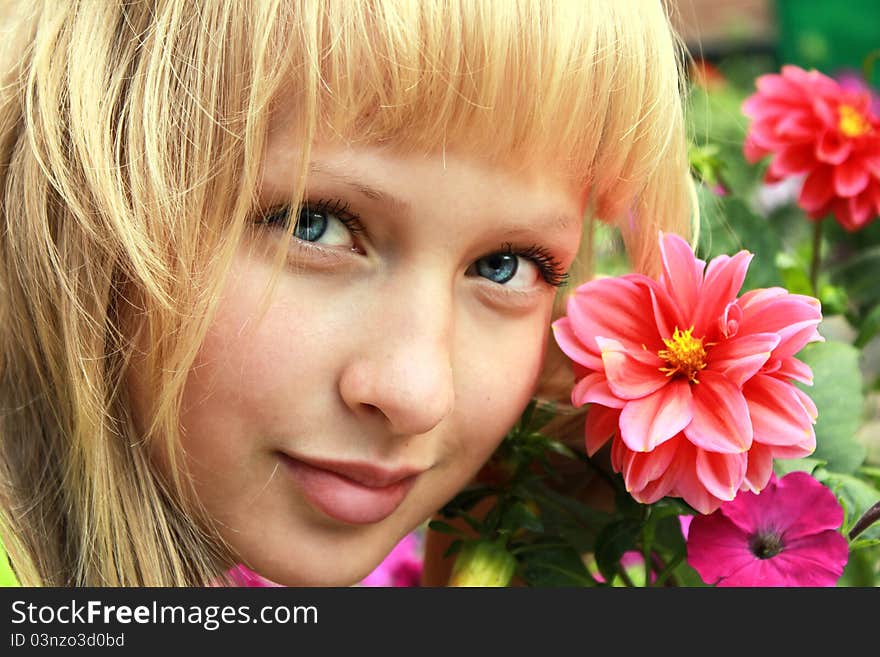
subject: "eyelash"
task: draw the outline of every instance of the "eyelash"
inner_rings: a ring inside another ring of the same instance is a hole
[[[554,287],[561,287],[567,283],[569,275],[560,261],[553,256],[545,247],[536,244],[524,248],[515,246],[510,243],[504,243],[500,252],[529,259],[537,266],[542,277],[546,283]],[[322,199],[315,202],[306,202],[297,211],[297,217],[302,207],[307,207],[312,210],[331,214],[340,220],[347,229],[355,236],[366,231],[358,215],[349,211],[349,204],[341,200]],[[291,214],[289,205],[283,205],[267,210],[254,224],[287,229],[286,222],[290,221]],[[274,220],[280,215],[284,216],[282,220]]]
[[[360,220],[359,215],[349,212],[349,204],[340,200],[321,199],[314,203],[310,202],[303,203],[297,210],[297,217],[303,206],[315,211],[331,214],[340,220],[353,235],[357,235],[363,233],[365,229]],[[269,209],[254,223],[261,225],[276,226],[281,229],[287,229],[286,223],[291,220],[291,209],[289,205],[283,205]],[[284,212],[283,220],[273,220]]]
[[[509,243],[504,243],[502,252],[508,254],[526,258],[532,261],[538,268],[544,281],[554,287],[560,287],[566,284],[569,276],[561,262],[552,255],[546,248],[539,245],[534,245],[524,248],[517,248]]]

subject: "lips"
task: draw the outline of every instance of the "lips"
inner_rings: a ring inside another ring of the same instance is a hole
[[[328,461],[302,458],[280,453],[281,459],[306,499],[317,509],[332,518],[348,524],[367,524],[379,522],[393,513],[402,503],[421,471],[413,469],[388,470],[368,463]]]

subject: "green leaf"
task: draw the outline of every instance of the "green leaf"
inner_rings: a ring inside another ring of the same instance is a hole
[[[850,550],[853,551],[866,548],[875,547],[880,545],[880,538],[874,539],[864,539],[860,538],[853,541],[850,545]]]
[[[774,471],[777,476],[781,477],[791,472],[800,471],[812,474],[817,467],[825,466],[826,462],[822,460],[810,457],[795,459],[777,459],[774,464]]]
[[[709,258],[723,254],[732,254],[745,248],[755,255],[750,265],[743,289],[747,290],[762,287],[776,286],[782,283],[776,264],[776,254],[782,249],[780,239],[767,219],[753,212],[745,203],[733,196],[718,197],[705,188],[699,188],[698,193],[701,216],[701,228],[700,239],[697,251],[702,258]]]
[[[489,496],[498,492],[487,486],[480,485],[470,488],[466,488],[459,493],[442,508],[440,512],[443,516],[450,517],[457,515],[462,511],[467,511],[474,507],[477,503]]]
[[[507,530],[513,532],[522,529],[540,533],[544,529],[541,521],[532,511],[527,505],[521,502],[517,502],[509,506],[502,514],[501,529]]]
[[[812,343],[799,353],[799,358],[812,368],[815,385],[811,388],[798,384],[812,399],[818,408],[818,420],[815,426],[817,446],[812,458],[826,461],[828,470],[844,473],[853,473],[865,460],[866,448],[853,437],[861,423],[863,403],[862,380],[858,364],[859,352],[853,347],[842,342],[829,341],[822,343]]]
[[[546,548],[522,553],[519,558],[522,565],[522,577],[529,586],[538,587],[573,587],[596,586],[580,555],[573,547],[557,545]]]
[[[428,523],[428,528],[433,531],[441,533],[453,535],[462,533],[460,530],[442,521],[433,520]]]
[[[858,335],[854,343],[857,348],[863,348],[880,330],[880,304],[873,307],[861,322]]]
[[[706,587],[708,586],[702,579],[697,571],[684,561],[673,570],[673,576],[680,587]]]
[[[845,508],[847,515],[845,522],[844,533],[848,533],[853,524],[872,506],[880,500],[880,491],[869,483],[855,476],[822,470],[818,472],[816,478],[833,491]],[[875,523],[861,534],[859,538],[880,538],[880,525]]]
[[[448,558],[460,551],[464,543],[463,539],[457,539],[451,543],[446,550],[443,555],[444,559]]]
[[[18,587],[20,585],[10,564],[10,563],[1,540],[0,543],[0,587]]]
[[[635,549],[641,528],[641,523],[629,518],[610,523],[602,530],[596,540],[595,560],[599,569],[606,581],[610,582],[619,570],[619,562],[625,552]]]

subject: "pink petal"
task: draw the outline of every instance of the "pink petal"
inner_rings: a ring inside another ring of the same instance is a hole
[[[821,319],[816,319],[808,319],[800,322],[796,322],[779,330],[780,342],[776,349],[772,352],[772,358],[782,360],[788,358],[799,352],[807,343],[825,340],[818,332],[817,327]]]
[[[779,343],[780,337],[773,333],[758,333],[723,341],[709,350],[707,361],[711,370],[721,373],[738,387],[742,387],[745,382],[754,376],[769,359],[772,351]]]
[[[723,583],[719,586],[784,587],[788,588],[803,587],[833,587],[842,573],[838,574],[823,567],[807,564],[794,557],[782,553],[772,558],[759,561],[763,569],[759,576],[750,578],[751,584],[742,584],[734,577],[729,578],[729,582]]]
[[[793,388],[793,389],[798,399],[812,421],[815,422],[818,416],[818,410],[813,401],[805,392],[796,387]]]
[[[714,584],[736,571],[752,563],[756,559],[749,549],[748,535],[734,525],[721,513],[715,512],[710,515],[696,516],[692,520],[688,531],[687,548],[687,561],[700,575],[705,583]]]
[[[675,474],[675,486],[669,495],[676,495],[682,498],[691,506],[701,514],[708,514],[714,512],[724,502],[709,491],[701,481],[697,473],[696,461],[698,448],[685,439],[680,447],[674,463],[677,467]],[[670,470],[674,469],[671,465]]]
[[[573,361],[592,370],[601,370],[603,367],[601,358],[598,353],[594,353],[588,350],[575,334],[571,325],[571,321],[568,317],[564,317],[552,323],[552,328],[554,339],[564,354]]]
[[[654,353],[638,348],[628,350],[619,341],[597,337],[596,340],[601,350],[603,363],[610,391],[617,397],[626,400],[638,399],[649,395],[667,384],[669,380],[660,369],[664,364]]]
[[[791,472],[775,482],[771,482],[759,495],[745,492],[739,494],[735,500],[723,506],[722,512],[733,523],[747,533],[772,530],[785,535],[789,541],[830,529],[838,529],[843,522],[843,511],[832,492],[805,472]]]
[[[577,382],[572,391],[571,400],[572,405],[576,407],[582,406],[588,403],[593,403],[612,408],[620,409],[624,407],[625,401],[614,396],[609,387],[604,373],[598,372],[593,372]]]
[[[806,364],[794,357],[790,357],[781,361],[780,368],[777,372],[776,375],[784,379],[788,379],[800,382],[809,385],[813,385],[813,377],[811,368]]]
[[[852,197],[857,195],[863,191],[867,186],[869,181],[869,174],[865,167],[857,160],[851,158],[836,167],[834,171],[834,190],[837,195],[843,197]]]
[[[743,564],[738,568],[731,570],[730,574],[718,582],[717,587],[784,587],[793,585],[786,575],[780,572],[774,563],[775,559],[760,559],[752,554],[752,561]]]
[[[815,298],[792,294],[782,288],[767,288],[746,292],[737,302],[744,311],[739,328],[740,334],[753,333],[779,333],[780,343],[773,352],[772,358],[783,359],[794,355],[808,343],[822,338],[815,329],[822,317],[819,303]]]
[[[845,537],[835,530],[829,529],[819,533],[795,539],[784,537],[785,547],[780,556],[790,563],[800,562],[805,577],[811,580],[810,586],[833,586],[841,576],[848,560],[849,552],[849,545]]]
[[[691,317],[699,296],[705,262],[696,258],[689,244],[679,236],[671,233],[662,234],[660,243],[663,271],[661,282],[678,307],[680,321],[679,328],[687,328],[681,324],[686,322],[686,318]]]
[[[787,177],[808,173],[814,167],[816,162],[814,152],[815,149],[813,143],[800,143],[784,147],[777,152],[770,166],[774,176]]]
[[[809,212],[817,211],[823,208],[833,196],[833,183],[834,169],[829,166],[820,166],[813,170],[806,178],[799,194],[798,204],[803,208]]]
[[[795,97],[802,95],[801,90],[795,83],[786,76],[778,74],[766,74],[758,77],[755,82],[757,90],[763,95],[785,99]]]
[[[636,452],[628,449],[624,458],[622,471],[628,492],[637,492],[642,490],[651,482],[661,477],[668,469],[677,453],[678,447],[677,441],[667,440],[651,452]]]
[[[866,194],[861,194],[848,198],[849,212],[854,223],[860,227],[866,224],[873,214],[872,209],[872,203]]]
[[[678,311],[673,302],[663,289],[655,289],[651,288],[651,295],[652,309],[659,337],[665,339],[671,338],[674,333],[675,326],[679,325],[681,321],[678,317]]]
[[[815,449],[815,437],[812,420],[796,394],[794,386],[767,375],[757,375],[744,386],[743,390],[748,406],[748,411],[754,431],[754,440],[765,445],[797,446],[810,453]]]
[[[742,317],[742,308],[734,302],[726,306],[718,322],[718,329],[721,337],[726,338],[734,338],[738,333],[740,324]]]
[[[693,413],[693,404],[690,386],[686,379],[679,378],[668,380],[668,385],[641,399],[628,402],[621,412],[620,419],[620,436],[627,447],[636,452],[650,452],[659,445],[673,437],[692,421]]]
[[[837,130],[838,118],[838,111],[833,98],[824,98],[818,95],[814,95],[812,99],[813,112],[817,115],[821,122],[838,136]]]
[[[697,475],[700,481],[712,495],[722,500],[733,500],[743,481],[747,466],[747,454],[723,454],[697,449],[696,466]]]
[[[778,136],[802,142],[806,141],[813,142],[818,131],[816,120],[811,120],[803,114],[790,114],[782,117],[777,125],[776,132]],[[813,160],[813,152],[811,148],[809,155],[811,160]]]
[[[630,491],[631,496],[638,501],[645,504],[651,504],[668,495],[672,495],[676,484],[679,479],[683,461],[688,459],[682,456],[682,445],[685,451],[693,449],[684,439],[681,433],[670,440],[665,442],[661,447],[665,449],[674,450],[675,455],[665,471],[659,476],[646,484],[639,490]]]
[[[650,295],[648,286],[643,282],[646,277],[635,275],[617,277],[602,278],[588,282],[578,288],[567,304],[567,314],[572,329],[586,351],[598,356],[600,348],[596,344],[596,337],[613,338],[631,347],[644,345],[656,352],[664,347],[654,327],[646,323],[642,310],[650,307]]]
[[[743,484],[747,490],[757,493],[764,489],[768,484],[773,473],[773,455],[771,449],[757,442],[753,442],[752,446],[748,453],[748,457],[747,470],[744,479]]]
[[[852,145],[850,141],[842,139],[835,129],[824,132],[816,146],[815,156],[819,160],[828,164],[839,165],[847,159],[852,151]]]
[[[751,165],[756,163],[772,152],[768,149],[759,145],[749,135],[745,140],[743,146],[743,153],[745,158]]]
[[[734,300],[742,285],[752,258],[752,254],[746,251],[742,251],[731,257],[723,255],[715,258],[708,265],[698,301],[693,314],[694,336],[705,336],[711,330],[716,329],[718,319],[724,312],[727,305]]]
[[[748,407],[742,393],[736,385],[721,374],[708,370],[703,370],[699,375],[699,382],[692,390],[694,401],[693,421],[685,428],[684,432],[689,441],[698,447],[711,451],[723,453],[739,453],[748,450],[752,443],[752,427],[749,421]]]
[[[585,422],[585,443],[588,456],[594,456],[618,430],[619,418],[619,411],[594,404],[588,411]]]
[[[776,517],[778,521],[782,522],[786,538],[791,541],[827,530],[837,530],[843,523],[843,510],[834,493],[807,473],[795,471],[778,480],[776,501],[780,508],[774,510],[785,514],[784,519]]]

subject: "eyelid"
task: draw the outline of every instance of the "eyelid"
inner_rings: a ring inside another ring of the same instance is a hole
[[[477,285],[479,292],[492,306],[505,313],[516,313],[530,310],[549,293],[550,288],[545,286],[526,288],[516,288],[491,282],[487,279],[482,279]]]
[[[507,242],[503,244],[501,252],[525,258],[531,261],[538,269],[544,281],[553,287],[561,287],[567,283],[569,275],[561,261],[552,254],[546,247],[536,244],[524,247]]]

